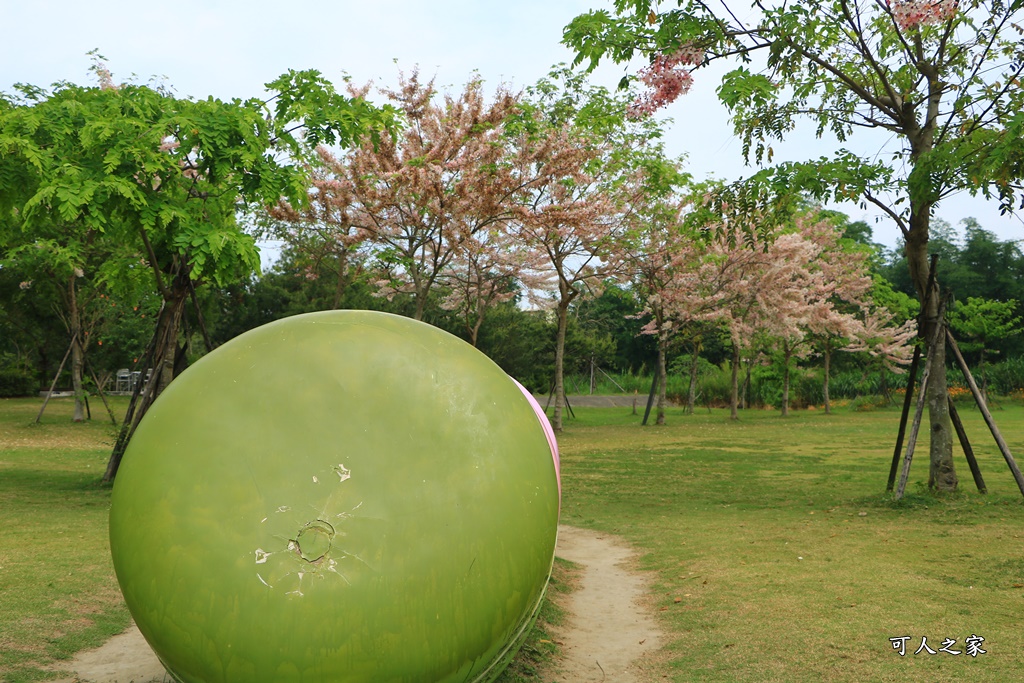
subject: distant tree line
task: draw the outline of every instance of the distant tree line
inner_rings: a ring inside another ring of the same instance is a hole
[[[102,69],[99,88],[28,89],[0,110],[4,133],[21,141],[0,156],[8,188],[0,269],[0,395],[23,395],[45,388],[71,349],[79,361],[68,364],[58,386],[86,394],[96,382],[110,387],[117,368],[154,367],[155,328],[166,349],[161,364],[171,376],[211,349],[251,328],[290,315],[326,309],[375,309],[421,319],[467,340],[534,391],[553,394],[557,413],[567,392],[598,385],[645,394],[656,377],[661,421],[669,397],[688,405],[772,406],[829,405],[830,398],[892,397],[909,352],[919,295],[903,256],[874,244],[870,226],[800,199],[780,225],[738,224],[700,199],[715,189],[691,182],[681,161],[664,157],[655,122],[630,118],[632,99],[588,85],[577,74],[559,70],[521,94],[499,90],[488,102],[478,81],[444,95],[412,73],[374,109],[364,87],[339,96],[314,74],[293,74],[276,83],[280,119],[322,131],[287,148],[268,136],[267,153],[291,155],[287,171],[269,156],[236,159],[232,167],[202,156],[205,138],[189,139],[187,154],[176,137],[183,121],[215,128],[267,103],[222,103],[208,111],[142,86],[114,86]],[[930,246],[939,256],[939,280],[955,297],[949,315],[975,365],[988,364],[992,389],[1006,393],[1024,384],[1011,368],[1024,356],[1018,313],[1024,294],[1024,256],[1016,242],[1003,242],[970,219],[961,235],[940,220],[933,223]],[[82,131],[63,141],[88,171],[103,157],[89,126],[117,127],[127,120],[148,133],[151,144],[91,179],[67,179],[34,157],[28,119],[62,99],[98,109],[78,122]],[[359,111],[365,123],[331,139],[332,123],[312,119],[297,94]],[[256,274],[252,237],[270,237],[283,247],[269,271]],[[148,120],[117,104],[137,90],[153,100]],[[107,219],[89,207],[104,182]],[[251,201],[213,203],[213,189]],[[162,171],[132,162],[133,155],[155,158]],[[127,178],[142,198],[118,194]],[[12,187],[18,178],[31,182],[21,196]],[[248,176],[266,174],[261,186]]]

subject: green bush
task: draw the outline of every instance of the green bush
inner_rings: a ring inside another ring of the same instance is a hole
[[[875,395],[862,395],[853,399],[850,404],[851,409],[858,412],[866,412],[875,410],[886,406],[887,402],[883,397]]]
[[[809,405],[819,406],[824,404],[823,376],[815,370],[800,370],[795,376],[791,377],[791,402],[794,407],[805,407]]]
[[[1024,357],[1019,357],[1004,360],[998,363],[988,365],[985,372],[988,380],[990,392],[999,395],[1010,395],[1024,388]]]
[[[25,367],[14,354],[1,354],[0,359],[0,398],[30,396],[37,390],[35,377],[31,370]]]
[[[700,377],[698,381],[697,391],[698,397],[697,401],[701,404],[718,405],[728,405],[731,394],[731,370],[727,362],[720,367],[716,367]]]

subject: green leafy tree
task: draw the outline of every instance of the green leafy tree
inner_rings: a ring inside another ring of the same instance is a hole
[[[960,344],[965,351],[975,351],[979,353],[979,373],[981,377],[981,389],[984,399],[988,400],[986,375],[985,370],[986,353],[993,353],[992,344],[1020,333],[1022,317],[1013,315],[1017,305],[1015,301],[1001,301],[972,297],[968,297],[965,302],[958,302],[951,312],[949,317],[951,326],[963,339]]]
[[[865,157],[844,149],[818,160],[767,167],[714,202],[715,209],[760,214],[787,213],[793,191],[807,192],[820,201],[859,200],[876,206],[895,222],[905,241],[905,253],[916,290],[923,299],[929,280],[928,245],[932,212],[941,200],[961,190],[1011,197],[1021,172],[1019,140],[1012,137],[1024,100],[1019,78],[1024,70],[1024,45],[1021,41],[1024,3],[999,1],[843,0],[809,3],[754,3],[754,13],[735,12],[730,3],[709,4],[696,0],[678,0],[676,8],[661,10],[652,0],[614,0],[613,11],[601,10],[579,16],[565,28],[565,42],[577,51],[576,64],[589,60],[591,68],[603,59],[624,62],[642,54],[652,61],[639,75],[651,91],[634,105],[639,116],[666,104],[689,88],[695,70],[712,62],[730,60],[739,64],[724,76],[717,92],[729,111],[747,159],[762,165],[772,162],[774,142],[784,140],[801,120],[811,124],[819,136],[828,132],[843,144],[859,129],[886,131],[899,146],[888,161],[874,154]],[[932,369],[928,395],[931,442],[931,479],[939,490],[954,490],[957,485],[946,396],[944,344],[939,343],[927,353]],[[938,319],[937,284],[925,317],[924,336],[929,339]]]
[[[102,278],[117,279],[137,265],[145,266],[163,300],[149,356],[153,377],[116,447],[106,479],[112,479],[129,436],[151,402],[183,366],[179,334],[187,301],[194,299],[197,284],[225,285],[259,269],[258,248],[238,216],[250,208],[276,203],[283,196],[296,203],[305,200],[304,165],[294,161],[311,159],[313,145],[347,144],[367,133],[378,135],[396,123],[393,110],[375,108],[359,98],[341,97],[317,71],[291,71],[267,85],[271,98],[230,101],[181,99],[163,89],[132,83],[115,84],[101,60],[94,67],[100,85],[89,87],[60,82],[50,90],[19,84],[15,95],[0,98],[0,220],[34,239],[56,229],[67,237],[62,244],[79,258],[86,245],[108,250]]]

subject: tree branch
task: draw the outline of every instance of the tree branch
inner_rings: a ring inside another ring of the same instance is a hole
[[[860,21],[859,11],[855,18],[851,11],[847,0],[841,0],[843,13],[853,32],[853,36],[849,36],[858,45],[861,56],[869,65],[878,77],[886,93],[893,104],[893,109],[897,116],[900,112],[898,105],[900,100],[899,95],[892,86],[885,70],[875,58],[874,54],[865,41]],[[892,113],[887,112],[891,117],[896,118]]]
[[[905,240],[909,238],[909,228],[906,224],[906,221],[887,204],[872,195],[869,191],[865,191],[864,198],[881,209],[892,218],[903,235]]]
[[[789,47],[830,73],[841,81],[853,92],[866,103],[889,115],[899,124],[901,119],[896,114],[895,101],[890,108],[877,97],[848,75],[813,52],[796,43],[790,37],[780,38]]]
[[[148,237],[145,227],[140,227],[140,232],[153,271],[155,276],[157,287],[164,299],[169,301],[172,297],[171,292],[166,287],[164,283],[155,252]]]

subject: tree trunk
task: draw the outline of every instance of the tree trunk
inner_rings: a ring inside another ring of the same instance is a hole
[[[781,417],[787,417],[789,413],[790,368],[790,362],[792,350],[788,342],[784,342],[784,366],[783,387],[781,413]]]
[[[148,410],[162,391],[183,368],[176,362],[178,354],[178,339],[185,307],[188,300],[188,275],[184,268],[173,277],[170,290],[165,293],[165,300],[158,317],[157,325],[141,370],[142,376],[133,396],[112,453],[103,480],[108,483],[114,480],[125,451],[132,436]],[[152,378],[146,383],[146,372],[152,368]]]
[[[952,454],[953,432],[948,405],[948,391],[945,364],[945,335],[933,335],[934,326],[944,324],[939,318],[940,296],[936,278],[922,318],[923,336],[925,340],[938,339],[934,347],[926,348],[926,360],[929,370],[929,380],[927,388],[927,402],[929,415],[930,461],[929,486],[938,491],[956,491],[958,483]],[[905,250],[911,276],[921,300],[925,300],[930,268],[927,252],[929,217],[927,211],[912,211]]]
[[[686,410],[688,415],[693,415],[695,411],[696,388],[698,375],[699,359],[698,350],[699,346],[695,345],[692,353],[689,375],[689,384]]]
[[[478,323],[469,329],[470,337],[470,342],[473,347],[477,347],[480,324]]]
[[[73,422],[81,422],[85,421],[84,394],[82,379],[83,375],[84,361],[82,346],[81,316],[77,301],[76,284],[76,274],[71,274],[69,284],[70,324],[72,337],[71,372],[75,403],[73,417]]]
[[[339,307],[346,288],[347,272],[347,252],[343,251],[338,258],[336,285],[331,308],[336,311]]]
[[[738,382],[738,377],[740,361],[740,356],[739,347],[734,344],[731,365],[731,385],[730,408],[730,419],[735,420],[739,420],[738,411],[738,395],[739,391]]]
[[[748,394],[751,384],[752,360],[748,358],[744,364],[745,371],[744,380],[741,385],[740,408],[744,410],[748,409]]]
[[[471,344],[473,347],[477,347],[479,332],[482,326],[484,319],[484,315],[482,312],[477,315],[475,323],[471,326],[469,326],[469,331],[471,340]]]
[[[830,371],[831,349],[831,340],[826,338],[824,352],[824,369],[823,390],[824,410],[825,414],[831,414],[831,408],[829,391]]]
[[[657,402],[657,412],[656,425],[665,425],[666,385],[666,348],[668,344],[668,333],[664,330],[659,328],[658,339],[657,371],[659,387]]]
[[[568,314],[569,301],[559,302],[557,310],[557,328],[555,354],[555,401],[552,419],[552,427],[555,432],[561,432],[563,428],[562,421],[562,415],[565,399],[563,365],[564,365],[564,351]]]

